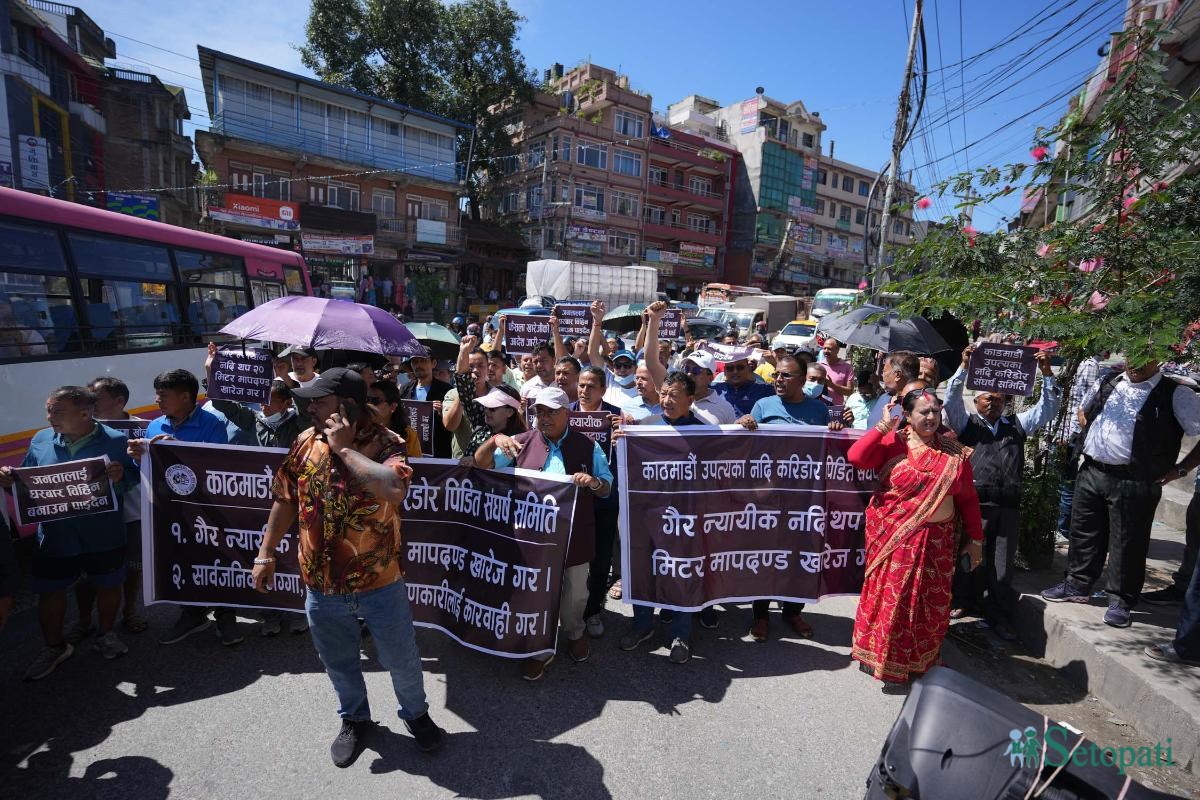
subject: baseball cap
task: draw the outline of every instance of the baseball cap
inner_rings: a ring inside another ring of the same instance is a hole
[[[711,372],[715,373],[715,366],[716,362],[713,356],[709,353],[696,351],[690,354],[685,360]]]
[[[292,355],[300,355],[306,357],[316,357],[316,351],[308,347],[299,345],[293,345],[288,347],[280,353],[280,357],[288,357]]]
[[[635,363],[637,362],[636,356],[630,351],[626,349],[622,349],[615,352],[612,357],[613,362],[621,358],[626,358]]]
[[[476,402],[487,408],[495,409],[505,406],[520,410],[520,400],[499,388],[492,388],[484,397],[477,398]]]
[[[292,389],[293,396],[305,399],[316,399],[332,395],[354,400],[361,405],[365,404],[367,388],[362,376],[357,372],[344,368],[334,368],[321,373],[313,383],[306,387],[300,387]]]
[[[547,386],[538,390],[533,396],[531,406],[541,406],[553,409],[560,409],[567,408],[570,403],[568,396],[562,389],[557,386]]]

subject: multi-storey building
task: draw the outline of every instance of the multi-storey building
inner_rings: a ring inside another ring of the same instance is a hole
[[[301,249],[315,276],[323,285],[354,282],[366,274],[400,283],[405,274],[434,273],[451,293],[456,293],[462,237],[459,225],[459,170],[455,154],[456,136],[470,126],[429,113],[199,46],[198,51],[211,129],[196,132],[196,146],[206,167],[218,177],[206,215],[210,224],[230,236]]]
[[[109,128],[105,143],[106,204],[109,209],[186,227],[195,227],[197,219],[192,140],[184,134],[183,124],[190,116],[184,91],[181,87],[164,84],[154,75],[123,68],[108,67],[103,74],[103,109]]]
[[[41,0],[1,0],[0,5],[0,125],[0,184],[95,205],[101,204],[105,180],[104,137],[107,127],[101,108],[102,60],[115,57],[115,46],[95,22],[77,7]]]
[[[664,275],[660,285],[669,293],[682,297],[723,274],[729,201],[736,151],[698,137],[671,131],[653,119],[650,97],[630,88],[628,77],[591,63],[563,72],[560,64],[548,72],[546,85],[528,105],[503,110],[511,117],[510,129],[515,153],[500,181],[496,219],[518,226],[533,252],[549,258],[612,264],[654,263]]]

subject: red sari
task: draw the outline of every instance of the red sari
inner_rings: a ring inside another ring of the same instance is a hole
[[[951,605],[951,586],[959,549],[959,521],[970,538],[983,541],[981,518],[969,458],[972,450],[939,434],[927,445],[908,430],[883,434],[873,428],[850,448],[847,459],[858,468],[879,470],[880,484],[866,511],[866,575],[855,619],[852,657],[877,679],[903,683],[937,665],[941,646],[948,628]],[[952,498],[955,512],[947,521],[929,522],[947,497]]]

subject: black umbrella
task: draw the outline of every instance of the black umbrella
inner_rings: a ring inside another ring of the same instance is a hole
[[[832,313],[823,317],[818,324],[818,330],[846,345],[855,345],[884,352],[909,351],[919,354],[933,354],[951,350],[950,346],[927,319],[919,316],[901,317],[896,311],[869,304],[844,311]]]

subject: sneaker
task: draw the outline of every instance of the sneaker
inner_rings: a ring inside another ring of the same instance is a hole
[[[75,648],[69,643],[65,643],[59,647],[45,647],[24,674],[24,681],[36,681],[48,676],[57,666],[73,654]]]
[[[597,614],[587,618],[586,623],[586,630],[588,635],[593,638],[599,638],[603,637],[605,630],[604,624],[600,614]]]
[[[282,623],[281,616],[276,613],[268,612],[263,618],[260,633],[262,637],[274,637],[278,635],[282,632]]]
[[[331,745],[330,752],[334,765],[340,768],[346,768],[353,764],[362,752],[365,742],[366,734],[374,724],[369,720],[343,720],[341,730]]]
[[[289,629],[291,634],[301,634],[306,633],[309,629],[309,624],[305,615],[298,615],[292,614],[292,620],[289,624]]]
[[[550,657],[543,660],[536,658],[530,658],[526,659],[522,679],[532,682],[542,678],[548,666],[554,659],[553,653]]]
[[[680,638],[675,638],[672,642],[669,658],[671,663],[679,664],[686,663],[690,658],[690,646],[687,642]]]
[[[1184,600],[1185,592],[1177,587],[1173,585],[1154,591],[1148,592],[1141,594],[1140,599],[1147,603],[1155,605],[1171,605],[1180,604]]]
[[[427,753],[437,749],[442,746],[444,731],[433,722],[429,714],[426,713],[413,720],[404,720],[405,725],[410,733],[415,739],[420,750]]]
[[[102,657],[108,660],[113,660],[128,652],[128,648],[116,635],[114,631],[111,631],[98,637],[92,648],[95,652],[99,653]]]
[[[235,616],[231,615],[223,615],[217,619],[217,633],[222,645],[227,646],[234,646],[244,641],[244,637],[240,630]]]
[[[654,633],[653,627],[639,628],[635,627],[631,627],[621,638],[619,642],[619,648],[624,651],[631,651],[636,649],[639,645],[652,637]]]
[[[884,681],[881,690],[882,694],[889,695],[907,695],[911,693],[912,684],[907,681],[902,682],[888,681]]]
[[[1041,592],[1041,597],[1045,600],[1051,602],[1065,602],[1088,603],[1091,597],[1089,592],[1078,589],[1065,580]]]
[[[161,645],[171,645],[179,642],[193,634],[205,631],[211,626],[212,622],[206,615],[200,618],[184,613],[170,630],[158,640]]]
[[[618,600],[622,599],[622,581],[619,579],[614,582],[614,584],[609,588],[608,595],[611,599]]]
[[[1131,615],[1130,610],[1121,606],[1118,601],[1113,600],[1110,604],[1103,618],[1103,622],[1111,627],[1122,628],[1126,628],[1131,626]]]
[[[79,621],[66,632],[63,639],[69,644],[77,644],[97,631],[96,628],[87,622]]]
[[[750,635],[754,641],[759,643],[766,642],[769,637],[769,620],[765,619],[754,619],[750,633]]]
[[[675,612],[671,610],[663,609],[659,612],[658,618],[660,623],[664,624],[668,624],[673,621]]]
[[[718,614],[715,607],[710,606],[703,609],[699,612],[699,620],[702,627],[708,629],[716,629],[719,623]]]
[[[1184,664],[1194,666],[1200,666],[1200,659],[1192,659],[1186,658],[1180,655],[1175,648],[1172,642],[1162,644],[1147,646],[1144,650],[1145,655],[1155,660],[1171,663]]]
[[[584,635],[579,638],[574,640],[568,640],[567,650],[571,659],[577,663],[581,663],[587,660],[590,655],[590,649],[589,638]]]

